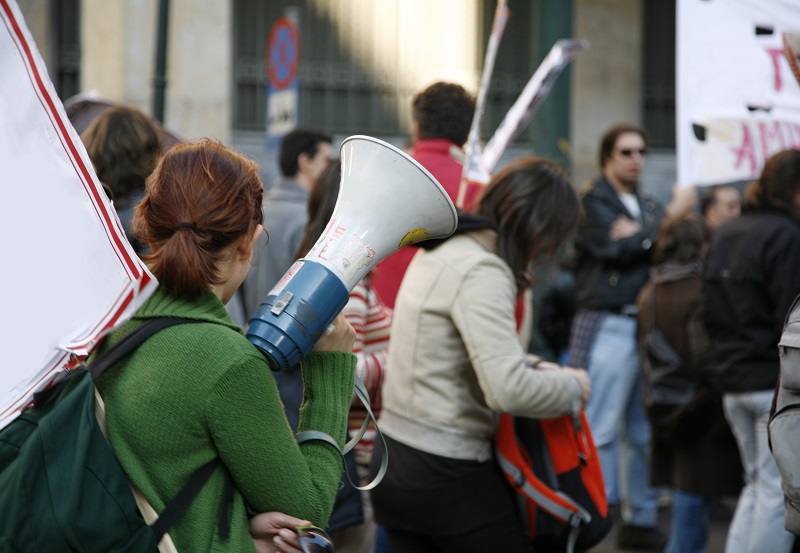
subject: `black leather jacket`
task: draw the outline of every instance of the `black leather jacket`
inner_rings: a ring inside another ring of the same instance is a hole
[[[656,238],[660,224],[666,213],[664,207],[654,199],[646,195],[637,194],[641,212],[641,230],[629,237],[613,241],[609,236],[609,230],[613,222],[621,215],[636,220],[623,204],[609,182],[602,176],[584,194],[582,200],[584,214],[579,224],[575,242],[575,252],[576,296],[578,308],[582,309],[615,311],[627,305],[634,305],[639,291],[649,278],[650,250]]]

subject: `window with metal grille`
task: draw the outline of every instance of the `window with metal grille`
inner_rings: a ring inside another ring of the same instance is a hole
[[[60,98],[64,100],[80,92],[80,0],[52,0],[51,7],[52,25],[55,30],[52,66],[53,83]]]
[[[270,27],[290,7],[299,8],[302,60],[299,71],[300,86],[299,111],[300,124],[319,127],[336,134],[358,133],[401,136],[409,133],[411,121],[411,100],[420,87],[404,81],[403,76],[395,69],[413,41],[423,40],[433,48],[446,46],[437,43],[435,36],[415,37],[398,17],[400,0],[382,0],[378,2],[349,0],[234,0],[234,82],[233,129],[238,130],[261,131],[265,130],[266,98],[265,46]],[[516,5],[500,46],[482,128],[484,136],[493,132],[533,72],[530,25],[533,9],[530,2],[521,2]],[[475,3],[464,2],[465,8],[477,9],[475,39],[481,42],[469,72],[478,83],[496,4],[495,0],[480,0]],[[362,25],[378,25],[382,45],[357,42],[354,47],[352,43],[355,28]],[[352,41],[349,48],[344,47],[343,36]],[[422,57],[414,62],[425,65],[428,60]]]
[[[654,2],[650,1],[644,2],[643,43],[643,116],[644,126],[648,133],[649,145],[658,148],[672,148],[676,147],[675,130],[675,81],[676,9],[675,0]]]

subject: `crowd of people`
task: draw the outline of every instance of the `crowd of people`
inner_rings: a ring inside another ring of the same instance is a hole
[[[284,136],[278,155],[281,177],[266,193],[256,164],[214,140],[186,141],[164,151],[158,128],[147,115],[133,108],[112,108],[98,117],[81,137],[133,245],[159,281],[157,291],[99,349],[107,348],[150,317],[184,317],[200,323],[163,330],[97,383],[105,403],[110,444],[130,480],[158,511],[197,468],[218,457],[224,465],[170,532],[178,551],[305,552],[297,527],[324,528],[337,551],[349,553],[532,551],[516,496],[494,460],[493,437],[498,413],[545,419],[585,410],[601,462],[605,489],[619,548],[688,553],[706,552],[709,514],[722,498],[739,496],[727,536],[726,553],[791,552],[795,537],[783,529],[781,478],[768,447],[766,426],[779,369],[777,345],[785,316],[800,287],[800,150],[776,153],[743,195],[735,185],[711,186],[700,199],[696,186],[676,186],[666,207],[642,190],[641,179],[648,151],[646,131],[628,123],[611,126],[599,141],[599,176],[579,190],[563,169],[547,159],[526,155],[508,162],[485,187],[461,182],[464,152],[476,99],[458,84],[438,82],[419,92],[413,99],[413,134],[408,153],[437,179],[454,202],[467,185],[453,236],[408,247],[385,259],[354,288],[343,312],[300,365],[273,374],[263,354],[242,335],[248,319],[293,263],[308,252],[326,228],[338,196],[342,170],[330,133],[301,127]],[[656,328],[680,357],[681,382],[690,387],[690,432],[656,422],[647,341]],[[364,484],[376,475],[384,455],[389,455],[388,471],[378,487],[363,493],[347,482],[338,448],[321,441],[296,442],[295,435],[307,429],[326,433],[342,447],[367,418],[365,406],[353,396],[354,374],[364,381],[387,448],[376,448],[374,426],[345,458],[347,473]],[[531,287],[537,275],[557,274],[535,314]],[[228,476],[233,482],[227,540],[218,529]],[[551,354],[529,351],[531,333],[539,330],[553,346]],[[659,510],[668,499],[672,511],[669,533],[659,528]]]

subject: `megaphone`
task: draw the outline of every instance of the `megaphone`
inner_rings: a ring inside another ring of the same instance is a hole
[[[306,355],[346,304],[351,290],[378,262],[402,247],[428,239],[444,238],[454,233],[457,222],[457,211],[447,193],[430,173],[404,152],[380,140],[366,136],[351,136],[342,143],[340,150],[342,169],[341,185],[333,213],[322,235],[305,257],[295,262],[270,292],[249,321],[246,337],[265,354],[273,371],[288,369],[296,364]]]

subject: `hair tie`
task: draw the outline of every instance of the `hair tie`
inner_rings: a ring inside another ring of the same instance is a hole
[[[181,228],[188,228],[192,230],[192,231],[196,231],[197,229],[195,224],[190,222],[179,222],[179,223],[175,225],[174,230],[176,231],[180,229]]]

